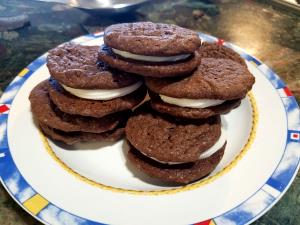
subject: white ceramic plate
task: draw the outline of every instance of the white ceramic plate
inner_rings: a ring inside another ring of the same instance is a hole
[[[284,83],[265,65],[236,46],[205,34],[199,34],[204,41],[217,42],[236,50],[246,61],[249,69],[256,78],[256,82],[252,90],[242,102],[241,106],[221,118],[228,135],[228,142],[223,159],[209,177],[189,185],[173,187],[146,176],[134,170],[126,160],[127,145],[123,140],[111,145],[104,143],[80,144],[71,149],[65,149],[44,137],[39,131],[33,119],[28,98],[30,91],[38,83],[50,76],[45,64],[46,54],[37,59],[21,72],[8,87],[1,99],[0,110],[0,174],[2,183],[13,198],[28,212],[37,219],[45,224],[70,225],[119,224],[152,224],[248,224],[260,217],[280,199],[291,183],[298,170],[300,154],[300,115],[297,103]],[[103,42],[102,33],[78,37],[71,42],[89,45],[99,45]]]

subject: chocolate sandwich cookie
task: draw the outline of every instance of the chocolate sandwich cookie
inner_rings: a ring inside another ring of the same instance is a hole
[[[48,79],[38,84],[31,92],[29,97],[31,104],[32,112],[39,122],[50,127],[67,132],[79,131],[86,132],[96,133],[100,133],[111,130],[117,127],[119,123],[128,117],[129,112],[122,112],[113,114],[99,118],[87,117],[67,114],[60,111],[51,101],[49,97],[48,90]]]
[[[151,98],[151,104],[152,108],[159,112],[168,114],[177,117],[182,118],[199,119],[203,118],[202,119],[221,114],[225,114],[229,112],[233,109],[239,106],[241,102],[241,99],[231,100],[225,101],[224,103],[217,105],[199,109],[195,108],[183,107],[172,104],[167,103],[162,101],[159,95],[154,93],[150,91],[149,95]]]
[[[190,163],[172,165],[164,164],[158,162],[142,154],[138,151],[132,147],[131,148],[127,156],[130,162],[139,170],[147,174],[152,177],[158,178],[164,181],[168,181],[177,183],[182,184],[187,184],[200,179],[212,172],[216,167],[221,160],[224,153],[225,145],[216,152],[207,158],[198,160],[196,162]]]
[[[205,120],[180,120],[172,117],[168,117],[158,113],[151,109],[148,101],[138,108],[132,117],[127,122],[125,129],[127,139],[133,147],[148,157],[160,162],[170,164],[176,164],[196,161],[202,157],[206,157],[209,151],[213,151],[212,146],[216,151],[225,144],[226,139],[221,131],[221,121],[219,115]],[[216,144],[219,146],[214,146]]]
[[[163,113],[167,113],[171,115],[186,118],[206,118],[221,113],[225,113],[238,106],[241,100],[253,86],[255,79],[252,74],[248,71],[246,67],[236,62],[229,59],[202,58],[201,63],[196,70],[190,76],[177,78],[166,78],[162,79],[154,78],[146,78],[146,85],[151,90],[150,94],[152,107],[156,110]]]
[[[147,91],[144,85],[140,86],[138,89],[127,95],[109,100],[94,100],[77,97],[72,94],[68,92],[54,79],[50,79],[48,87],[49,94],[50,98],[57,107],[62,111],[69,114],[73,114],[78,115],[95,117],[99,118],[113,113],[126,110],[130,110],[143,101],[146,95]]]
[[[145,91],[143,85],[143,78],[138,76],[117,70],[110,67],[102,61],[98,61],[97,56],[98,46],[83,46],[75,44],[65,44],[50,51],[47,60],[47,65],[51,76],[53,80],[51,88],[49,88],[50,95],[53,101],[61,111],[72,114],[77,114],[87,116],[101,117],[114,112],[124,110],[130,109],[141,101],[139,100]],[[96,109],[97,112],[87,113],[86,112],[92,109]],[[65,92],[70,98],[60,95]],[[82,101],[74,101],[74,99],[82,99]],[[103,110],[99,113],[97,109]],[[134,97],[138,92],[139,96]]]
[[[97,60],[99,46],[85,46],[69,43],[62,46],[60,46],[49,51],[47,58],[47,67],[52,77],[62,84],[68,87],[82,89],[115,89],[127,87],[141,81],[140,77],[110,68],[106,63]]]
[[[196,32],[174,25],[146,22],[140,22],[136,23],[128,23],[113,25],[106,28],[104,34],[104,41],[105,45],[101,46],[99,53],[99,59],[107,63],[112,67],[128,72],[138,74],[145,76],[160,77],[167,77],[183,75],[192,71],[197,67],[199,60],[199,55],[196,51],[201,44],[201,40]]]
[[[112,48],[140,55],[157,56],[172,56],[182,54],[188,54],[193,52],[200,46],[201,42],[197,33],[188,29],[171,24],[167,24],[147,22],[139,22],[135,23],[127,23],[112,25],[106,28],[104,34],[104,42]]]
[[[40,127],[43,132],[44,133],[48,136],[54,140],[62,142],[68,145],[73,145],[79,142],[84,142],[103,141],[107,141],[112,142],[120,140],[124,135],[124,128],[120,127],[118,127],[113,130],[101,133],[76,132],[66,132],[52,128],[42,123],[39,123]]]
[[[247,66],[244,59],[237,53],[231,49],[225,46],[215,43],[203,42],[199,49],[197,50],[200,56],[200,58],[217,58],[230,59],[244,66]]]

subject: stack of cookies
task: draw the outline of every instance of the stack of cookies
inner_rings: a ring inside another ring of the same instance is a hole
[[[116,141],[123,137],[125,132],[130,148],[127,157],[136,168],[151,176],[162,180],[185,184],[198,180],[213,171],[223,157],[227,141],[225,131],[222,127],[220,114],[227,113],[239,105],[254,83],[254,78],[247,69],[245,62],[237,53],[221,45],[210,43],[202,43],[196,32],[173,25],[140,22],[112,25],[104,31],[104,44],[100,47],[69,44],[58,47],[49,52],[47,63],[51,78],[40,83],[32,91],[30,95],[32,110],[43,132],[51,138],[70,145],[82,141]],[[147,90],[147,86],[150,100],[137,107],[132,114],[132,110],[144,100]]]
[[[162,180],[185,184],[199,179],[207,175],[215,168],[222,158],[226,145],[226,136],[221,123],[220,114],[227,113],[232,109],[238,106],[247,93],[251,89],[254,82],[254,78],[247,69],[245,62],[240,56],[228,48],[214,44],[201,43],[197,33],[174,25],[158,24],[147,22],[142,23],[120,24],[111,26],[106,29],[104,35],[104,45],[100,47],[99,59],[120,70],[144,76],[148,89],[150,100],[136,109],[133,116],[128,120],[125,130],[130,147],[128,158],[136,168],[151,176]]]
[[[143,83],[143,79],[138,76],[110,68],[107,64],[98,60],[98,52],[99,46],[84,46],[72,44],[66,44],[50,51],[47,60],[47,65],[51,78],[40,83],[33,89],[29,97],[33,113],[38,122],[41,129],[46,135],[55,140],[71,145],[83,141],[116,141],[124,137],[124,128],[132,109],[144,99],[147,91]]]

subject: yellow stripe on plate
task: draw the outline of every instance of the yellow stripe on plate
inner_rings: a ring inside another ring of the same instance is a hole
[[[247,61],[250,63],[254,66],[257,67],[258,65],[253,61]]]
[[[212,219],[209,224],[210,225],[216,225],[216,224]]]
[[[31,213],[35,215],[37,214],[45,207],[50,203],[44,198],[41,195],[37,194],[32,197],[24,202],[23,205],[26,209],[28,209]]]
[[[22,77],[28,73],[29,71],[29,69],[25,68],[17,75],[21,77]]]

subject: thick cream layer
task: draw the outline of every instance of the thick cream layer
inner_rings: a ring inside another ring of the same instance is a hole
[[[162,101],[170,104],[175,105],[182,107],[195,108],[206,108],[212,106],[219,105],[226,101],[222,100],[212,99],[193,99],[179,98],[175,98],[163,95],[159,95]]]
[[[221,129],[221,135],[216,143],[211,147],[204,152],[199,156],[199,159],[203,159],[207,158],[211,156],[215,153],[222,148],[225,143],[227,139],[226,131],[222,128]],[[161,163],[172,165],[178,164],[182,164],[182,162],[169,162],[161,161],[155,158],[151,157],[150,158]],[[145,155],[148,157],[150,157],[149,156],[143,153]]]
[[[225,143],[227,139],[226,131],[222,128],[221,129],[221,135],[216,143],[211,147],[204,152],[199,156],[199,159],[204,159],[209,157],[215,153],[222,148]]]
[[[109,100],[127,95],[138,89],[142,84],[142,82],[140,81],[136,83],[126,87],[117,89],[77,89],[69,87],[63,84],[61,84],[65,90],[73,95],[74,95],[81,98],[95,100]]]
[[[154,62],[172,62],[182,60],[187,58],[192,54],[185,54],[173,56],[151,56],[139,55],[124,51],[112,48],[112,51],[116,54],[121,56],[125,58],[141,61]]]

